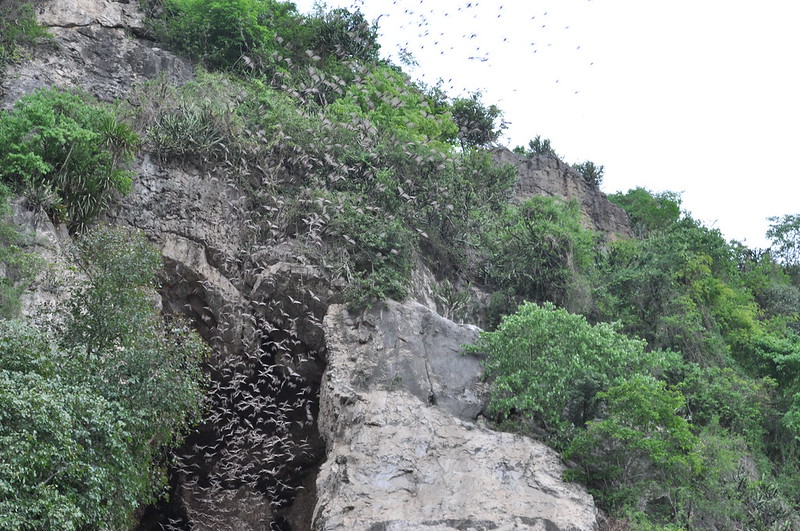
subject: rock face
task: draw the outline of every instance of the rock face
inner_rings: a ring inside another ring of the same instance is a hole
[[[554,156],[544,156],[526,157],[515,153],[505,148],[499,148],[493,151],[493,159],[500,164],[511,164],[517,169],[518,177],[516,192],[516,199],[522,200],[535,196],[552,196],[576,200],[588,222],[588,228],[608,234],[612,238],[621,236],[632,237],[633,235],[629,220],[624,210],[610,202],[605,194],[594,185],[589,183],[569,165]]]
[[[447,321],[416,303],[399,304],[390,302],[367,313],[362,319],[353,319],[342,306],[332,305],[323,323],[328,343],[328,366],[321,386],[319,426],[327,445],[327,458],[316,479],[318,500],[312,525],[314,531],[354,530],[388,531],[401,530],[595,530],[596,513],[591,496],[581,487],[560,480],[564,468],[557,454],[542,444],[520,436],[488,430],[471,422],[482,409],[487,395],[481,385],[479,360],[459,355],[458,343],[473,340],[477,330]]]
[[[32,210],[23,198],[13,201],[11,219],[15,229],[24,236],[22,244],[24,250],[37,256],[40,260],[40,267],[31,284],[21,298],[23,316],[40,326],[46,327],[59,325],[53,319],[63,314],[55,311],[66,302],[70,289],[84,280],[71,260],[69,254],[72,242],[65,225],[54,225],[43,212]]]
[[[42,87],[77,88],[88,91],[101,100],[109,101],[124,96],[136,83],[165,75],[170,82],[180,83],[192,77],[192,69],[188,62],[157,47],[156,43],[145,38],[144,17],[136,1],[86,0],[59,0],[42,2],[38,9],[37,18],[53,37],[52,41],[42,43],[25,62],[10,67],[0,82],[0,107],[9,107],[20,97]]]

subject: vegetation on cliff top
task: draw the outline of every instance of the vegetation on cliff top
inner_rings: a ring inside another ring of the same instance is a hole
[[[444,308],[464,308],[472,285],[492,294],[479,310],[490,329],[472,349],[485,353],[493,387],[492,408],[502,426],[539,435],[572,459],[571,477],[583,481],[619,525],[634,529],[664,528],[795,529],[800,508],[800,277],[797,273],[797,218],[773,219],[774,250],[750,250],[682,213],[678,195],[637,189],[609,197],[628,212],[636,238],[611,241],[584,228],[576,203],[546,197],[511,203],[515,171],[494,164],[487,150],[503,127],[501,112],[476,95],[450,99],[437,88],[415,85],[401,69],[380,59],[376,27],[357,12],[321,9],[308,16],[278,0],[152,0],[152,28],[165,43],[203,65],[194,80],[178,88],[160,79],[138,87],[114,110],[75,94],[47,90],[30,96],[0,118],[0,178],[77,231],[90,225],[113,191],[125,191],[129,183],[124,164],[138,144],[168,164],[195,164],[237,180],[249,192],[257,241],[268,244],[290,239],[303,249],[303,260],[315,263],[346,284],[344,296],[353,307],[407,295],[413,270],[421,259],[441,281]],[[158,263],[139,236],[100,231],[88,234],[79,256],[89,282],[75,293],[64,333],[53,336],[9,320],[0,329],[2,392],[10,405],[0,423],[0,450],[16,459],[0,468],[1,522],[12,528],[94,528],[125,522],[137,504],[158,492],[158,448],[172,444],[199,411],[197,357],[205,350],[180,324],[165,324],[147,299]],[[556,156],[549,140],[537,137],[515,151],[526,156]],[[586,181],[598,185],[604,168],[587,161],[576,167]],[[10,316],[25,274],[4,283]],[[0,254],[6,272],[23,269],[19,253]],[[154,360],[164,358],[167,366],[154,372]]]

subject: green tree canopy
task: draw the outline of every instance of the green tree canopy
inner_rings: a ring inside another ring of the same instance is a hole
[[[458,138],[463,148],[472,147],[484,147],[496,141],[506,126],[502,119],[502,111],[495,105],[487,106],[481,103],[481,93],[475,93],[466,98],[458,98],[453,101],[451,108],[453,119],[458,127]]]
[[[602,323],[593,326],[582,316],[570,313],[551,304],[524,303],[515,313],[505,317],[495,332],[483,332],[475,345],[467,347],[468,352],[485,354],[486,375],[492,382],[491,410],[503,416],[519,414],[540,422],[563,440],[597,414],[594,395],[618,383],[631,374],[666,365],[669,357],[661,353],[645,353],[645,342],[623,336],[612,324]]]

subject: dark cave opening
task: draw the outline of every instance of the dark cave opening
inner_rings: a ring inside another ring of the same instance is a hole
[[[211,379],[208,410],[202,422],[189,433],[180,447],[172,452],[168,475],[167,495],[143,510],[136,530],[241,529],[246,527],[284,531],[309,531],[316,501],[316,474],[325,457],[325,446],[317,427],[320,382],[325,367],[324,346],[312,345],[298,334],[297,324],[305,315],[298,314],[287,316],[280,303],[267,304],[263,301],[247,301],[235,308],[226,304],[199,278],[180,264],[167,261],[167,277],[161,289],[163,312],[181,314],[193,322],[199,334],[212,346],[214,353],[207,366]],[[278,308],[281,314],[269,314],[269,308]]]

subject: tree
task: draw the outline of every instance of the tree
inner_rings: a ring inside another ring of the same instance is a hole
[[[585,162],[573,164],[572,167],[589,183],[597,186],[601,185],[604,174],[604,166],[598,166],[590,161],[585,161]]]
[[[788,266],[795,266],[800,265],[800,215],[785,215],[781,217],[777,216],[768,218],[771,223],[766,235],[771,240],[772,244],[770,251],[784,263]]]
[[[673,489],[682,486],[701,470],[702,460],[698,452],[698,439],[692,432],[690,423],[680,414],[685,405],[683,397],[679,392],[667,388],[665,383],[649,375],[637,374],[595,396],[602,404],[602,418],[588,423],[587,428],[576,436],[565,452],[565,458],[580,460],[584,480],[592,487],[602,487],[605,501],[618,509],[622,506],[637,503],[640,496],[648,497],[647,484],[656,482]]]
[[[154,281],[161,261],[140,233],[100,228],[86,233],[78,244],[78,262],[89,280],[76,290],[65,329],[55,338],[36,328],[13,321],[0,321],[0,470],[0,529],[63,529],[68,530],[130,528],[134,509],[158,496],[165,482],[162,450],[177,443],[203,411],[204,381],[199,362],[209,352],[197,335],[178,322],[165,322],[154,303]]]
[[[81,383],[73,381],[73,375],[63,371],[59,363],[69,355],[57,349],[41,331],[16,321],[0,321],[0,424],[0,529],[59,529],[68,530],[121,528],[131,526],[131,516],[139,502],[146,500],[151,494],[148,462],[141,462],[132,447],[141,443],[127,425],[127,415],[120,405],[103,397],[89,382]]]
[[[163,319],[154,301],[156,272],[161,268],[160,256],[140,232],[101,227],[88,232],[78,242],[78,262],[89,280],[87,284],[78,288],[73,296],[65,333],[61,340],[62,347],[73,353],[74,374],[81,374],[104,398],[122,405],[129,412],[128,425],[141,441],[149,441],[148,445],[172,444],[201,413],[204,379],[199,364],[208,350],[196,334],[177,321]]]
[[[515,314],[506,316],[495,332],[483,332],[475,344],[467,347],[467,351],[485,355],[486,377],[492,380],[490,410],[501,417],[518,415],[535,420],[557,437],[556,442],[567,443],[575,431],[597,415],[595,394],[604,391],[628,375],[666,364],[667,357],[662,353],[644,353],[644,341],[629,338],[619,333],[613,324],[602,323],[592,326],[583,316],[572,314],[549,303],[542,304],[524,303]]]
[[[665,230],[677,222],[681,213],[680,207],[681,203],[680,195],[673,192],[654,193],[643,188],[634,188],[624,194],[620,192],[609,195],[608,199],[625,210],[629,217],[633,231],[639,237],[644,237],[653,232]]]
[[[502,111],[495,105],[486,106],[480,101],[481,93],[473,93],[469,98],[458,98],[453,101],[451,111],[454,120],[459,129],[458,136],[462,149],[468,148],[484,147],[496,141],[505,127],[505,123],[502,120]],[[495,126],[498,119],[501,120],[499,126]]]
[[[308,20],[312,33],[311,43],[314,50],[321,54],[333,54],[338,60],[346,60],[353,59],[368,63],[376,62],[379,58],[378,29],[376,23],[370,24],[360,11],[352,12],[343,8],[336,8],[326,12],[320,10]]]
[[[520,299],[535,301],[549,301],[562,305],[566,304],[580,272],[591,265],[593,254],[593,234],[581,226],[579,208],[575,201],[567,203],[549,197],[534,197],[517,206],[508,206],[497,218],[487,231],[485,244],[490,253],[486,267],[488,280],[500,288],[507,289]]]
[[[530,140],[527,148],[520,146],[515,147],[513,151],[518,154],[528,157],[537,156],[547,156],[556,157],[558,156],[552,147],[550,139],[542,139],[540,135],[537,135],[534,139]]]

